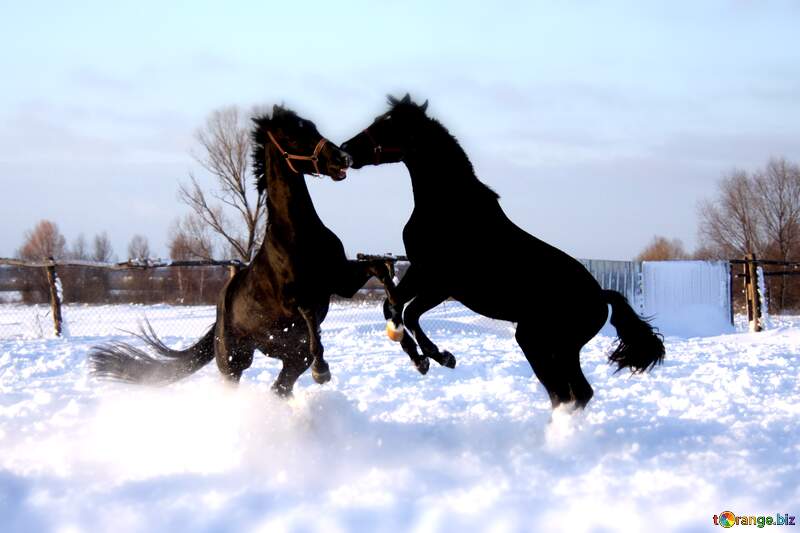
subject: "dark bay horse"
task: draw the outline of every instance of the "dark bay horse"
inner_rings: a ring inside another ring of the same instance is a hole
[[[221,292],[218,302],[216,322],[196,344],[184,350],[171,350],[156,337],[152,329],[142,331],[140,337],[157,356],[124,343],[111,343],[92,348],[89,364],[94,375],[127,382],[165,384],[188,376],[215,358],[220,371],[227,380],[236,383],[252,362],[254,349],[282,360],[284,365],[272,387],[278,395],[289,396],[298,377],[311,366],[313,379],[320,384],[330,380],[329,367],[323,356],[319,327],[327,314],[331,294],[351,297],[374,275],[385,284],[388,299],[394,301],[392,279],[389,268],[383,261],[362,262],[347,260],[341,241],[321,221],[314,207],[304,177],[305,173],[324,174],[336,181],[346,178],[345,170],[352,162],[349,155],[320,135],[313,123],[284,108],[275,106],[271,117],[265,115],[254,119],[252,159],[258,188],[267,190],[268,219],[264,241],[252,262],[233,277]]]
[[[498,203],[498,195],[478,179],[468,158],[454,137],[437,121],[426,115],[427,103],[417,106],[407,94],[401,101],[390,97],[390,110],[376,118],[370,126],[341,146],[354,158],[353,167],[403,162],[410,173],[415,207],[402,233],[410,266],[397,288],[396,301],[385,303],[386,318],[392,317],[389,326],[401,328],[396,317],[401,316],[410,335],[403,335],[401,344],[421,373],[428,372],[429,357],[446,366],[455,367],[455,359],[447,351],[441,351],[425,334],[419,324],[420,315],[452,297],[478,314],[517,323],[516,338],[534,372],[549,394],[553,407],[573,401],[581,408],[588,403],[594,392],[582,372],[579,359],[580,349],[598,333],[608,317],[608,303],[612,308],[611,321],[620,339],[609,359],[621,369],[626,367],[637,373],[650,369],[663,359],[664,348],[661,336],[631,308],[622,294],[603,289],[579,261],[522,230],[508,218]],[[467,261],[453,262],[470,250],[474,255]]]

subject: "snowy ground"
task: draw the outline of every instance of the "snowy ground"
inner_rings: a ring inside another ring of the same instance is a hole
[[[292,402],[277,401],[267,392],[280,363],[258,356],[237,392],[220,387],[213,364],[183,383],[157,390],[94,382],[86,376],[85,356],[92,343],[124,336],[95,319],[97,330],[72,331],[67,339],[0,338],[0,531],[370,531],[710,531],[713,515],[729,509],[737,514],[800,514],[800,385],[800,317],[773,318],[770,330],[761,334],[739,333],[707,338],[668,338],[666,363],[647,376],[614,375],[605,360],[613,338],[598,335],[582,352],[583,369],[597,394],[585,413],[550,412],[549,403],[507,328],[469,319],[468,313],[438,322],[433,339],[459,357],[455,371],[434,366],[426,377],[419,376],[398,346],[384,338],[377,310],[335,307],[323,337],[335,380],[323,387],[302,376]],[[185,310],[160,307],[145,310],[163,333]],[[124,312],[130,323],[115,326],[134,330],[136,314]],[[171,336],[168,343],[183,346],[194,339]],[[207,323],[209,309],[196,318]]]

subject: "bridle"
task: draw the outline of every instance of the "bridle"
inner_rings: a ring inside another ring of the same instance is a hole
[[[275,146],[284,158],[290,169],[296,174],[300,174],[300,172],[296,170],[292,163],[292,160],[296,160],[311,161],[314,168],[314,175],[316,176],[320,175],[318,164],[318,156],[322,148],[329,141],[325,138],[321,137],[314,149],[312,155],[307,156],[291,154],[283,150],[278,142],[270,131],[266,131],[270,140]]]
[[[380,162],[380,155],[383,153],[402,153],[402,149],[395,147],[384,147],[379,143],[375,139],[370,132],[370,127],[366,127],[363,131],[371,142],[373,146],[374,158],[374,164],[379,166]]]

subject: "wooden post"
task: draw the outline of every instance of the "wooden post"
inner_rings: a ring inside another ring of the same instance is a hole
[[[746,255],[745,272],[745,291],[747,303],[748,319],[751,332],[759,332],[763,329],[762,324],[761,301],[759,290],[758,275],[758,268],[755,255],[751,253]]]
[[[240,267],[238,263],[231,263],[228,268],[229,270],[229,278],[233,278],[238,272]]]
[[[52,263],[45,267],[49,287],[51,308],[54,324],[54,329],[55,335],[60,337],[62,332],[62,325],[61,302],[58,289],[58,279],[54,263]],[[53,262],[53,258],[49,259]]]

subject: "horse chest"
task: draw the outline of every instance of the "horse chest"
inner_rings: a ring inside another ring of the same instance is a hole
[[[423,261],[432,259],[449,257],[454,253],[464,252],[475,237],[474,232],[470,231],[468,233],[461,230],[458,224],[454,224],[453,220],[445,216],[416,216],[412,215],[405,227],[403,233],[403,239],[407,255],[411,261]]]

